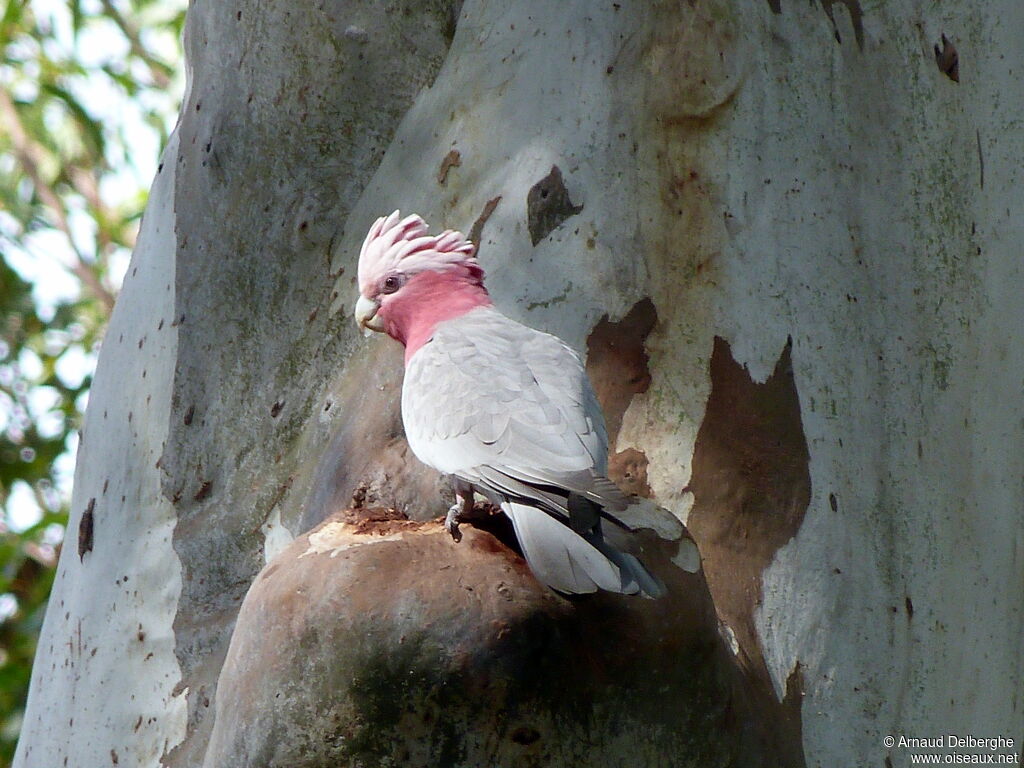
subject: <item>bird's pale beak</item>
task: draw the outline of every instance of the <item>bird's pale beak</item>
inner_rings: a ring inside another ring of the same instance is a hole
[[[355,319],[360,328],[364,329],[364,334],[368,336],[371,331],[383,332],[385,330],[380,320],[376,315],[380,306],[378,302],[360,295],[355,307]]]

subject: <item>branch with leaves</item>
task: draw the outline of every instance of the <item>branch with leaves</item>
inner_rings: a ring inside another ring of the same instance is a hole
[[[87,263],[75,242],[63,201],[50,184],[44,179],[40,168],[42,164],[44,149],[30,137],[21,121],[16,105],[9,92],[0,85],[0,128],[7,132],[14,146],[16,156],[25,173],[32,182],[37,193],[49,212],[55,227],[66,236],[69,250],[73,258],[68,267],[89,291],[106,306],[108,312],[114,307],[114,296],[102,283],[91,265]],[[102,206],[102,201],[96,199],[97,207]]]

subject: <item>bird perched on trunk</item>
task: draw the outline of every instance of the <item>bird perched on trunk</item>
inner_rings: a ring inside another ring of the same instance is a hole
[[[459,232],[449,230],[433,236],[420,216],[401,217],[398,211],[375,221],[363,243],[358,264],[359,297],[354,314],[360,327],[385,333],[405,345],[405,375],[402,393],[402,414],[407,440],[419,460],[452,477],[456,498],[445,525],[458,541],[458,520],[472,512],[474,490],[502,509],[510,519],[527,562],[538,580],[563,593],[587,593],[599,590],[659,597],[665,588],[635,557],[608,542],[602,527],[602,517],[620,534],[626,528],[614,516],[630,505],[624,494],[606,477],[608,445],[603,415],[579,356],[557,337],[534,330],[504,316],[495,308],[484,285],[484,274],[475,257],[475,246]]]

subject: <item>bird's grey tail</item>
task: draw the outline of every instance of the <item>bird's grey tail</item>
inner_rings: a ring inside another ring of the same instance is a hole
[[[539,508],[507,500],[501,506],[511,520],[518,540],[528,564],[538,580],[559,591],[576,594],[591,593],[599,589],[624,594],[643,594],[650,597],[659,597],[665,593],[665,586],[645,568],[635,556],[621,551],[602,539],[600,533],[578,533]]]

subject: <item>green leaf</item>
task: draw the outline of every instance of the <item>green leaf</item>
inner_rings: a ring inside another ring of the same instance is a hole
[[[72,29],[76,42],[82,28],[84,17],[81,6],[80,0],[68,0],[72,18]]]
[[[44,83],[41,88],[44,92],[57,98],[66,106],[76,123],[81,129],[86,140],[84,143],[91,148],[96,161],[102,162],[106,151],[106,145],[102,128],[98,122],[94,120],[71,93],[56,83]]]
[[[0,19],[0,43],[5,47],[13,37],[12,32],[16,26],[20,23],[27,0],[7,0],[3,15]]]

